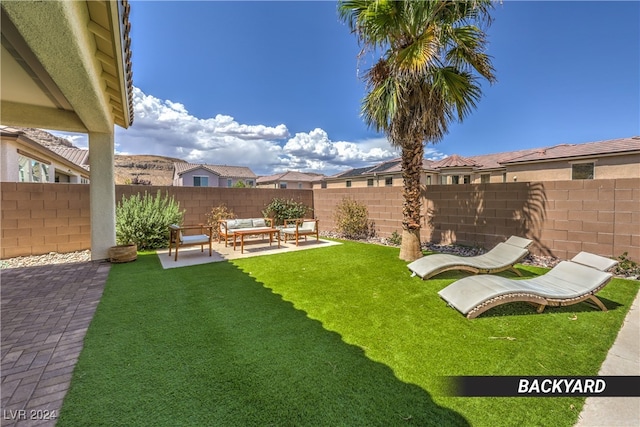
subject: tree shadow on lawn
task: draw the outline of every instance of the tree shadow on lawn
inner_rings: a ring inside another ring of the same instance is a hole
[[[62,411],[61,425],[314,425],[376,425],[469,426],[467,420],[458,412],[436,405],[426,390],[399,380],[388,366],[368,359],[361,348],[345,343],[338,333],[327,331],[318,320],[314,320],[229,262],[171,270],[150,267],[158,258],[142,255],[135,265],[115,265],[90,330]]]

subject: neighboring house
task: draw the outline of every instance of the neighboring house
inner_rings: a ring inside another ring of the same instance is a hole
[[[0,167],[0,182],[50,182],[73,183],[89,183],[89,154],[88,150],[66,147],[54,147],[50,149],[28,137],[24,131],[9,127],[1,127],[0,132]]]
[[[240,182],[246,187],[255,187],[257,176],[247,167],[219,165],[194,164],[183,162],[175,162],[174,169],[173,186],[180,186],[211,187],[233,187],[238,186]]]
[[[550,181],[559,180],[635,178],[640,177],[640,136],[579,144],[564,144],[548,147],[474,156],[464,157],[455,154],[438,161],[423,160],[423,185],[510,182]],[[354,169],[326,178],[322,184],[322,188],[335,188],[392,185],[403,185],[399,158],[370,167]]]
[[[306,173],[294,171],[287,171],[285,172],[268,176],[262,176],[257,179],[257,188],[290,189],[312,189],[315,182],[320,182],[325,175],[314,173]]]
[[[400,157],[371,166],[353,169],[325,178],[319,185],[314,183],[314,188],[341,188],[345,187],[350,188],[402,186],[403,183]],[[423,169],[428,170],[433,162],[431,160],[423,159]],[[422,184],[426,185],[432,183],[427,181],[428,176],[426,174],[421,178]]]

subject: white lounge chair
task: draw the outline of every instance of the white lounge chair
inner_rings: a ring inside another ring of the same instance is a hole
[[[575,304],[587,300],[592,302],[603,311],[608,311],[602,302],[594,295],[599,291],[610,281],[613,275],[605,271],[617,264],[617,261],[585,252],[581,252],[570,261],[563,261],[545,274],[531,279],[513,279],[492,275],[474,276],[466,277],[455,282],[440,291],[439,295],[450,305],[471,319],[496,306],[512,302],[527,302],[538,306],[537,312],[541,313],[546,306],[565,306]]]
[[[465,257],[449,254],[439,254],[429,255],[421,258],[408,264],[408,268],[416,275],[425,280],[443,272],[453,270],[461,270],[476,273],[496,273],[510,269],[517,274],[520,275],[519,271],[512,267],[517,263],[523,259],[529,252],[527,248],[531,245],[532,240],[527,239],[516,236],[511,236],[507,241],[500,243],[488,252],[481,255],[470,257]]]

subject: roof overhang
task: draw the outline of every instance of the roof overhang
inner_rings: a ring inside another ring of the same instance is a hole
[[[25,127],[33,127],[78,132],[99,132],[112,133],[114,124],[126,128],[132,124],[133,116],[131,56],[128,19],[129,5],[126,0],[112,1],[89,1],[1,2],[1,29],[2,35],[1,62],[2,66],[0,95],[2,124]]]

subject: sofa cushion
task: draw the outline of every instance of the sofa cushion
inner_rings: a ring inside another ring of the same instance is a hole
[[[264,218],[257,218],[252,220],[252,226],[255,227],[267,227],[266,222]]]
[[[227,220],[226,222],[226,226],[229,230],[238,228],[239,226],[237,220]]]
[[[251,219],[238,219],[236,220],[237,226],[237,228],[249,228],[253,226],[253,223]]]

